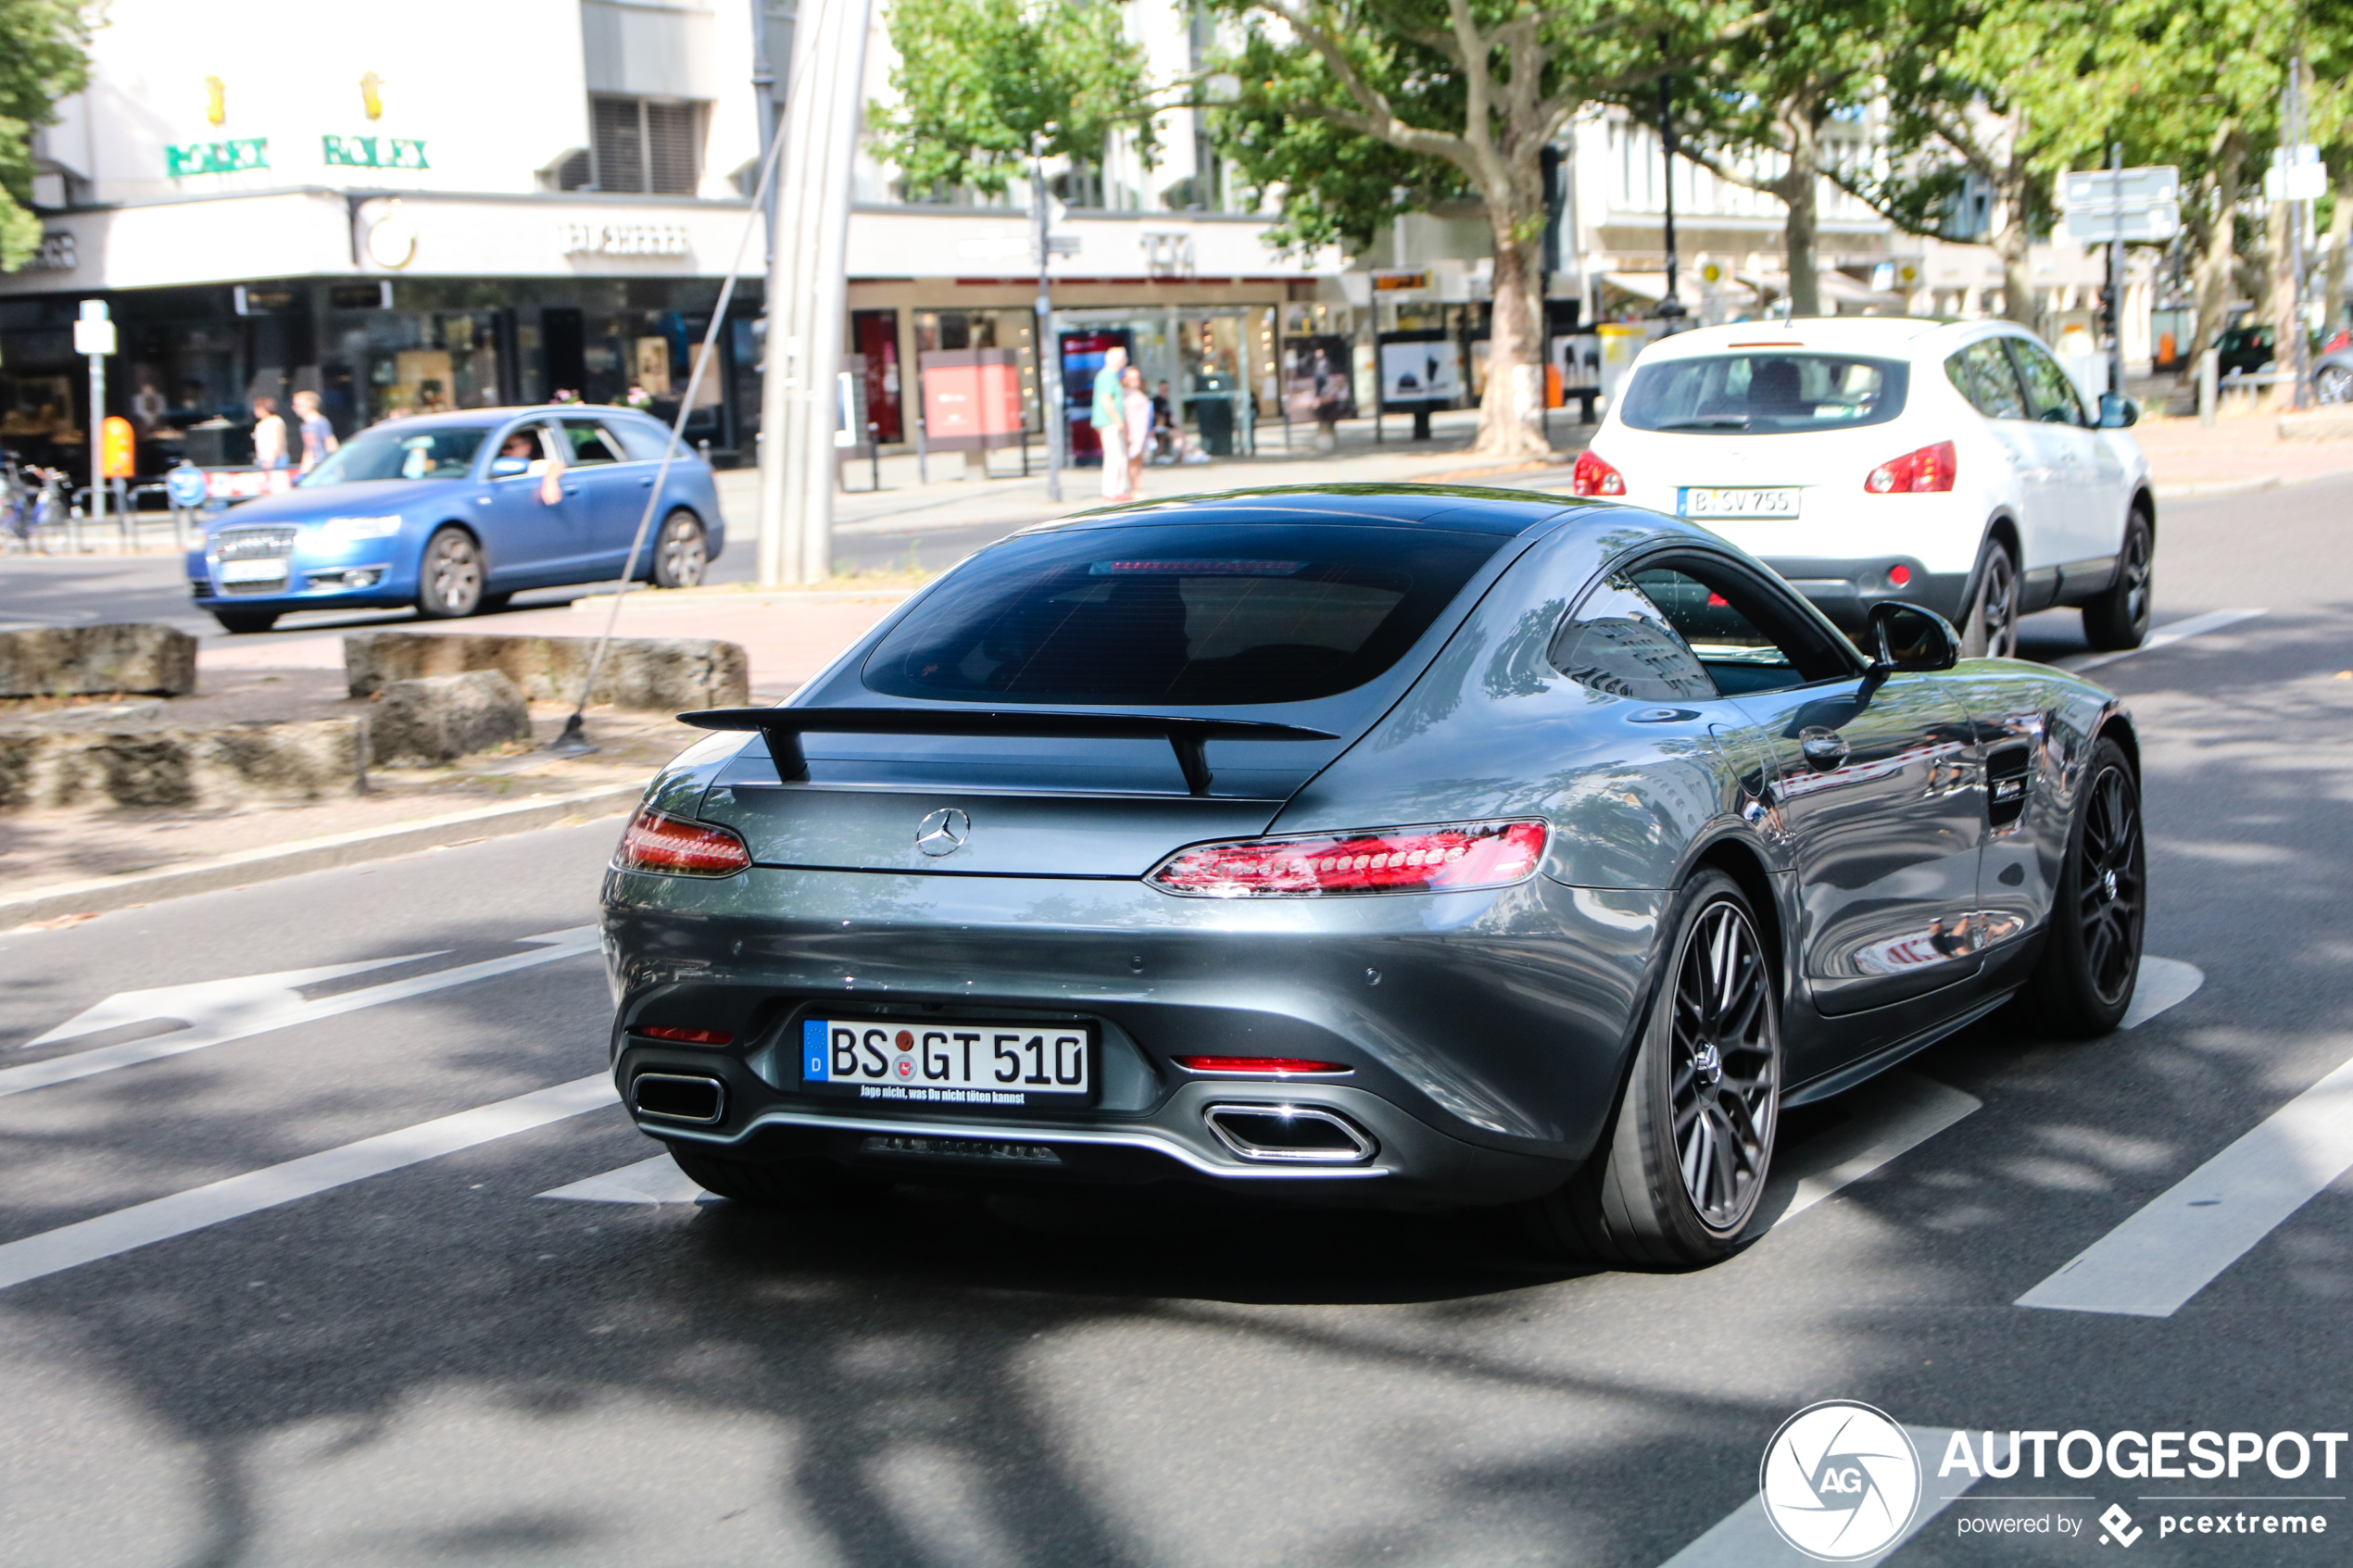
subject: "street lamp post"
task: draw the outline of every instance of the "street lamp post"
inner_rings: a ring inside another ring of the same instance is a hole
[[[1047,447],[1047,498],[1057,505],[1062,501],[1061,476],[1064,462],[1064,430],[1061,357],[1051,300],[1050,268],[1054,246],[1050,232],[1049,195],[1043,168],[1043,146],[1032,143],[1032,199],[1036,220],[1038,277],[1037,315],[1037,363],[1040,409]]]
[[[1677,295],[1680,268],[1674,210],[1673,176],[1677,140],[1672,116],[1671,78],[1662,77],[1660,83],[1659,125],[1663,149],[1664,194],[1665,291],[1655,313],[1667,326],[1667,332],[1673,332],[1688,311]]]
[[[90,466],[90,518],[102,528],[106,514],[107,482],[105,470],[104,442],[100,439],[106,417],[106,357],[117,352],[117,329],[109,318],[108,305],[103,300],[81,301],[80,316],[74,325],[74,350],[88,358],[90,413],[86,433],[86,446]]]

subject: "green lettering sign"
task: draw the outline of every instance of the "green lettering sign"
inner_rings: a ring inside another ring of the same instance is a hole
[[[269,169],[267,137],[165,146],[168,177],[178,179],[188,175],[222,173]]]
[[[423,140],[358,135],[346,136],[329,133],[322,135],[322,158],[328,166],[422,170],[430,169]]]

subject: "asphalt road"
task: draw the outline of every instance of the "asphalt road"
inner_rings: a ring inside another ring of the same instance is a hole
[[[1924,1524],[1888,1561],[1906,1565],[2099,1560],[2107,1508],[2125,1510],[2132,1562],[2344,1562],[2353,1445],[2288,1478],[2256,1461],[2219,1480],[1939,1475],[1943,1431],[2342,1433],[2351,1428],[2353,1111],[2328,1076],[2353,1058],[2353,941],[2333,922],[2353,869],[2346,805],[2353,723],[2353,567],[2339,535],[2353,483],[2168,508],[2158,554],[2160,627],[2246,608],[2268,612],[2102,666],[2142,721],[2152,840],[2151,998],[2177,1003],[2102,1042],[2054,1045],[1990,1022],[1914,1060],[1906,1075],[1790,1119],[1781,1162],[1813,1174],[1773,1231],[1733,1261],[1698,1275],[1584,1273],[1537,1264],[1495,1216],[1386,1218],[1160,1199],[991,1204],[909,1188],[878,1212],[783,1219],[712,1203],[548,1198],[573,1183],[673,1197],[636,1167],[654,1154],[598,1085],[609,1003],[587,928],[613,822],[546,832],[0,936],[0,1564],[699,1564],[957,1565],[1738,1564],[1797,1562],[1758,1521],[1759,1457],[1783,1420],[1815,1400],[1863,1399],[1927,1435]],[[2166,1517],[2322,1516],[2328,1534],[2183,1538]],[[2017,1305],[2082,1253],[2066,1286],[2102,1311]],[[2168,1313],[2131,1305],[2152,1272],[2186,1296]],[[2008,1517],[2048,1532],[1964,1534],[1964,1522]],[[2069,628],[2052,621],[2033,646],[2064,658]],[[2134,1267],[2114,1267],[2118,1234],[2144,1237]]]

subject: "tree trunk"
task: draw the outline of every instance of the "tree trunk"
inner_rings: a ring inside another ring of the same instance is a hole
[[[1997,189],[2005,212],[2002,229],[1995,238],[1995,249],[2001,264],[2004,282],[2004,319],[2033,331],[2038,326],[2030,261],[2032,236],[2027,219],[2027,194],[2032,173],[2015,160],[2006,166]]]
[[[1782,117],[1788,139],[1789,163],[1786,171],[1774,184],[1785,206],[1785,261],[1792,318],[1817,317],[1822,315],[1818,257],[1819,161],[1817,125],[1805,105],[1787,107]]]
[[[1542,239],[1546,220],[1540,181],[1531,180],[1526,201],[1517,193],[1487,202],[1494,248],[1489,351],[1478,439],[1472,450],[1478,456],[1525,459],[1542,458],[1551,454],[1543,430]]]
[[[2292,223],[2300,220],[2299,204],[2280,200],[2269,202],[2266,220],[2267,269],[2266,314],[2273,329],[2275,370],[2291,374],[2295,365],[2295,344],[2303,328],[2296,314],[2296,286]],[[2292,390],[2281,401],[2292,402]]]
[[[2330,341],[2344,328],[2347,270],[2346,252],[2348,243],[2353,243],[2353,182],[2338,187],[2330,229],[2329,257],[2325,278],[2323,343]]]
[[[2222,325],[2222,319],[2233,294],[2235,259],[2235,210],[2240,198],[2241,162],[2244,156],[2244,139],[2234,126],[2219,137],[2211,176],[2215,207],[2205,247],[2195,267],[2196,319],[2191,351],[2192,362],[2215,343]]]

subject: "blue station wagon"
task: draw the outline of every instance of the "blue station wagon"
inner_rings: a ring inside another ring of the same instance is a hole
[[[231,633],[268,631],[281,615],[297,610],[412,607],[427,618],[460,617],[500,608],[519,590],[615,580],[621,575],[672,436],[662,424],[633,410],[573,406],[478,410],[388,421],[355,436],[289,491],[234,507],[211,525],[186,562],[194,597]],[[710,465],[681,447],[672,457],[635,574],[662,587],[695,586],[724,546],[724,524]]]

